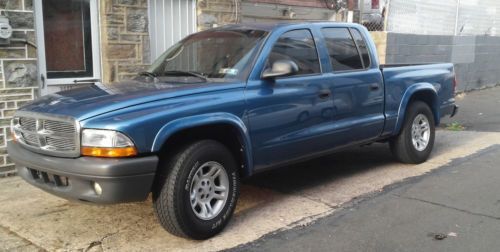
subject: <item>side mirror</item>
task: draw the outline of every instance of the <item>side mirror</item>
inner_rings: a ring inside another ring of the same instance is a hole
[[[278,60],[273,63],[271,68],[266,69],[262,74],[262,78],[267,79],[279,77],[286,76],[296,73],[299,69],[296,63],[290,60]]]

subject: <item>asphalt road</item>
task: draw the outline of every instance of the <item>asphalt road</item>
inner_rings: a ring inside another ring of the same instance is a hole
[[[461,96],[457,99],[457,103],[460,107],[459,112],[454,118],[444,118],[441,123],[444,125],[456,122],[465,127],[465,130],[471,131],[492,132],[500,132],[500,86],[474,91]]]
[[[500,173],[500,141],[495,144],[471,155],[455,159],[450,163],[422,176],[413,178],[388,186],[380,193],[373,195],[367,195],[344,204],[339,211],[317,220],[311,225],[273,233],[247,244],[238,246],[232,251],[497,251],[500,246]],[[463,126],[465,130],[476,132],[500,132],[500,88],[496,87],[469,93],[460,97],[457,102],[460,106],[459,114],[453,118],[447,118],[442,121],[443,126],[453,123]]]
[[[428,174],[393,185],[376,196],[360,199],[332,215],[318,220],[312,225],[269,235],[254,242],[240,247],[233,251],[497,251],[500,246],[500,186],[500,174],[498,165],[500,161],[500,146],[496,145],[465,158],[458,159],[446,166]]]

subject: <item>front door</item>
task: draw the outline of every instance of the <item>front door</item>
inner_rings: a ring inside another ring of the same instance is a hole
[[[99,38],[97,0],[42,0],[38,1],[34,1],[35,9],[39,67],[39,80],[41,84],[41,91],[42,95],[58,91],[66,87],[70,87],[81,84],[87,84],[100,82]]]
[[[333,102],[331,94],[331,85],[326,82],[321,72],[320,62],[313,37],[309,29],[299,29],[286,32],[280,36],[274,44],[271,51],[267,57],[266,68],[270,67],[275,60],[291,60],[298,65],[299,71],[291,76],[281,77],[271,80],[263,79],[249,83],[246,95],[249,108],[248,117],[253,147],[255,168],[260,169],[279,164],[283,162],[303,157],[331,147],[332,142],[325,133],[332,121],[332,114]]]

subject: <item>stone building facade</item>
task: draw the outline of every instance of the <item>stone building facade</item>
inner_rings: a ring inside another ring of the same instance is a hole
[[[10,119],[17,108],[30,101],[38,97],[37,66],[37,62],[35,38],[33,7],[31,0],[2,0],[0,3],[0,9],[3,15],[9,17],[13,32],[10,45],[0,46],[0,175],[8,174],[12,172],[14,167],[6,152],[6,143],[10,136]]]
[[[102,82],[111,82],[123,80],[129,78],[138,72],[143,71],[151,64],[150,47],[148,28],[148,0],[105,0],[100,2],[101,36],[102,69],[103,71]]]
[[[0,0],[0,15],[7,16],[14,31],[9,45],[0,45],[0,177],[14,173],[14,165],[9,158],[6,149],[6,144],[10,137],[10,123],[12,115],[20,106],[37,98],[40,93],[38,76],[35,17],[33,4],[32,0]],[[100,0],[99,5],[99,30],[100,42],[102,82],[113,82],[126,79],[138,72],[146,69],[151,62],[149,50],[148,15],[148,0]]]

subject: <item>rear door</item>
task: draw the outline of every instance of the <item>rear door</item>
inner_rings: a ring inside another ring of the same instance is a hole
[[[368,47],[364,37],[360,31],[356,29],[344,27],[325,27],[320,30],[323,37],[327,48],[330,60],[330,67],[328,77],[328,83],[333,86],[333,120],[336,130],[336,141],[341,145],[346,145],[369,140],[376,138],[381,134],[384,124],[384,85],[382,75],[376,63],[372,63]]]

